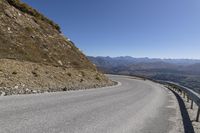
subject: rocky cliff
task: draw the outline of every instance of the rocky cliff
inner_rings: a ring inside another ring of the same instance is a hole
[[[15,93],[16,94],[48,91],[52,91],[74,89],[79,89],[110,85],[113,83],[103,75],[101,73],[97,72],[96,68],[76,46],[67,38],[62,35],[60,31],[60,27],[56,24],[34,9],[18,0],[0,0],[0,90],[2,94],[4,93],[7,95]]]

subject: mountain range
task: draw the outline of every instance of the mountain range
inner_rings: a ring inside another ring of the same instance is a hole
[[[96,65],[98,69],[105,73],[116,74],[131,75],[140,76],[153,79],[164,80],[172,81],[180,83],[200,93],[200,60],[196,59],[197,60],[189,59],[165,59],[153,58],[155,59],[147,58],[136,58],[128,56],[120,57],[96,57],[88,56],[89,60],[93,62]]]

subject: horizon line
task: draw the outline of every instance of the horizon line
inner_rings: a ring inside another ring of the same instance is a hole
[[[96,55],[98,56],[90,55],[85,55],[88,57],[108,57],[112,58],[125,57],[129,57],[139,59],[145,59],[143,58],[152,59],[156,59],[169,60],[200,60],[200,59],[194,58],[173,58],[167,57],[163,58],[157,57],[144,57],[146,56],[142,57],[137,57],[126,55],[128,56],[108,56]]]

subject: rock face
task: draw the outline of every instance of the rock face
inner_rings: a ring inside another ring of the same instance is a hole
[[[49,90],[47,89],[59,90],[62,88],[70,89],[71,88],[77,89],[81,87],[85,88],[97,86],[103,86],[113,84],[105,76],[97,72],[96,68],[86,57],[70,40],[62,35],[60,31],[59,26],[50,20],[39,13],[34,9],[23,3],[18,0],[0,0],[0,87],[5,89],[10,87],[15,90],[20,90],[22,88],[24,89],[22,90],[31,89],[33,93],[35,89],[42,89]],[[79,76],[84,73],[85,76]]]

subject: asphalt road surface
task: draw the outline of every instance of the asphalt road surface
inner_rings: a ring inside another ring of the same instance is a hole
[[[169,120],[171,117],[175,117],[176,111],[172,108],[167,108],[170,104],[170,97],[168,90],[158,84],[148,81],[141,80],[124,76],[108,76],[112,79],[120,82],[120,84],[116,86],[103,88],[78,91],[64,92],[50,93],[31,95],[10,96],[6,97],[0,97],[0,133],[166,133],[171,132],[175,124]]]

